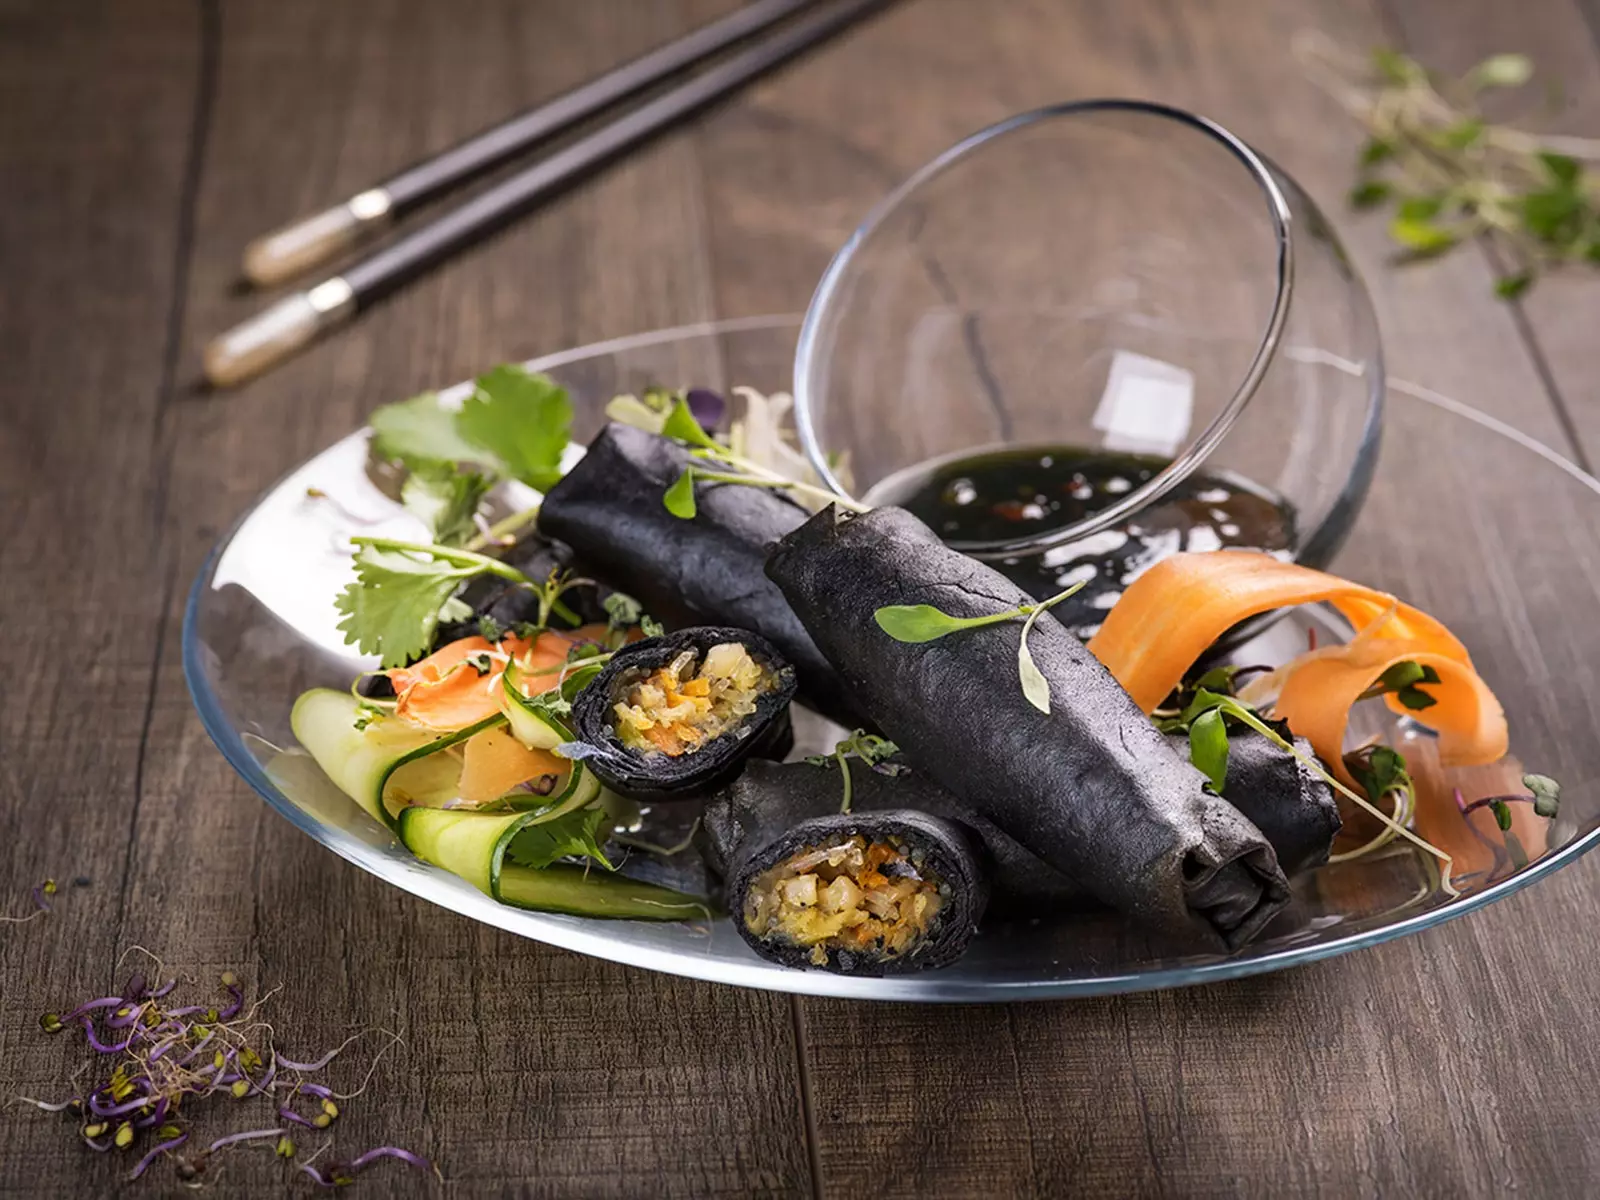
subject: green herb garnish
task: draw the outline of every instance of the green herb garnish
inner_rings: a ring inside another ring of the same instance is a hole
[[[526,826],[513,836],[506,850],[506,857],[515,864],[532,869],[543,869],[560,859],[574,857],[590,859],[609,870],[615,869],[605,856],[597,834],[607,815],[601,808],[575,810],[551,821]]]
[[[458,432],[469,442],[490,452],[505,474],[539,490],[547,491],[559,480],[561,457],[569,442],[573,407],[567,392],[547,376],[533,374],[520,367],[503,365],[476,379],[473,393],[463,404],[455,422]]]
[[[449,464],[429,464],[413,470],[404,481],[401,488],[401,502],[429,528],[435,543],[447,546],[463,546],[478,533],[476,519],[482,501],[494,483],[489,477],[476,471],[459,471]]]
[[[1212,789],[1220,795],[1225,787],[1229,755],[1229,740],[1221,709],[1214,708],[1202,713],[1192,721],[1188,729],[1191,763],[1205,775]]]
[[[410,469],[433,467],[443,464],[470,464],[489,465],[490,456],[484,448],[467,440],[457,428],[457,413],[442,406],[436,393],[428,392],[376,409],[368,420],[373,430],[372,448],[377,457],[400,463]]]
[[[459,620],[470,616],[470,608],[452,597],[465,581],[488,572],[525,584],[529,582],[522,573],[495,559],[460,549],[381,538],[354,538],[356,578],[338,597],[335,604],[345,618],[337,626],[362,653],[380,654],[383,668],[399,666],[428,651],[440,620]]]
[[[1543,269],[1567,263],[1600,262],[1600,190],[1584,161],[1600,158],[1600,144],[1590,139],[1536,135],[1487,121],[1479,104],[1488,91],[1523,86],[1533,78],[1533,64],[1522,54],[1496,54],[1453,80],[1428,71],[1413,59],[1390,50],[1377,50],[1366,64],[1321,42],[1305,42],[1297,48],[1326,88],[1365,128],[1369,137],[1359,155],[1357,180],[1348,198],[1355,208],[1391,208],[1389,234],[1407,258],[1433,258],[1472,238],[1486,237],[1510,266],[1496,284],[1496,294],[1509,300],[1525,293]]]
[[[664,505],[674,516],[691,520],[697,513],[694,485],[697,480],[789,491],[857,512],[867,511],[863,505],[817,486],[788,478],[736,453],[706,432],[692,414],[685,399],[676,395],[661,425],[662,434],[688,447],[693,458],[734,468],[739,474],[711,470],[692,464],[668,487],[663,497]]]
[[[1378,681],[1357,698],[1363,700],[1393,693],[1404,707],[1414,711],[1421,711],[1433,706],[1437,701],[1432,695],[1421,690],[1420,684],[1438,684],[1441,680],[1433,666],[1425,666],[1413,661],[1404,661],[1393,665],[1383,672]]]
[[[1003,623],[1020,618],[1024,619],[1018,654],[1019,678],[1024,695],[1034,707],[1045,713],[1050,712],[1050,692],[1048,683],[1035,664],[1027,645],[1027,637],[1039,615],[1081,590],[1087,581],[1080,581],[1044,601],[1027,603],[1000,612],[972,617],[956,617],[928,604],[883,606],[874,611],[874,619],[882,630],[897,641],[912,644],[926,643],[964,630]]]
[[[1182,728],[1191,730],[1196,721],[1208,712],[1217,711],[1224,719],[1234,721],[1260,734],[1305,765],[1336,791],[1381,821],[1392,837],[1403,837],[1436,858],[1441,864],[1441,887],[1451,895],[1457,894],[1450,880],[1452,857],[1421,838],[1395,817],[1383,812],[1376,802],[1355,792],[1330,773],[1316,757],[1305,753],[1275,729],[1252,708],[1235,697],[1200,690],[1178,719]],[[1344,860],[1370,851],[1370,845],[1359,850],[1336,856],[1329,861]]]
[[[838,742],[831,754],[808,756],[806,762],[824,768],[836,763],[841,773],[843,795],[839,812],[846,813],[851,811],[853,791],[849,759],[854,758],[875,770],[898,773],[899,767],[886,761],[899,752],[898,745],[884,738],[857,729]]]

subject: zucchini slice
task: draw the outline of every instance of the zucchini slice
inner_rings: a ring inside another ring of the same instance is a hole
[[[608,872],[567,865],[554,865],[536,870],[509,863],[502,865],[496,881],[495,899],[510,906],[538,911],[607,918],[676,921],[707,918],[711,913],[705,899]]]
[[[401,811],[396,822],[401,842],[419,858],[456,874],[492,897],[506,848],[518,830],[539,820],[540,814],[530,813],[489,814],[459,809],[443,809],[414,806]]]
[[[560,745],[573,740],[573,735],[566,723],[546,708],[524,694],[519,682],[523,674],[513,658],[500,677],[503,696],[501,707],[508,720],[510,732],[529,749],[553,750]]]
[[[353,695],[328,689],[312,689],[298,697],[291,714],[291,728],[296,738],[335,784],[371,815],[395,829],[395,814],[413,800],[450,799],[460,765],[432,755],[506,720],[498,713],[463,729],[442,736],[415,729],[397,721],[373,721],[364,728],[356,727],[363,707]]]
[[[556,810],[534,813],[488,814],[470,811],[411,807],[400,812],[398,826],[402,842],[419,858],[458,875],[498,901],[519,908],[592,917],[679,920],[705,916],[708,911],[705,900],[618,875],[599,867],[586,868],[562,864],[533,869],[504,861],[507,849],[521,829],[555,819]]]

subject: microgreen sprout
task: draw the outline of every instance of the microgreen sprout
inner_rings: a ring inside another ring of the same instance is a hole
[[[694,459],[734,469],[730,471],[710,469],[691,463],[665,491],[663,505],[676,517],[691,520],[697,513],[694,485],[698,481],[725,483],[787,491],[821,503],[832,504],[857,512],[868,511],[865,506],[816,485],[786,477],[734,451],[708,434],[696,418],[687,401],[680,396],[666,415],[660,433],[688,447]]]
[[[58,889],[56,882],[53,878],[47,878],[30,889],[29,895],[34,907],[32,911],[23,916],[8,916],[0,917],[0,924],[20,924],[27,923],[54,910],[49,898],[55,895]]]
[[[1481,102],[1489,92],[1526,85],[1534,75],[1531,62],[1521,54],[1494,54],[1454,80],[1432,73],[1405,55],[1381,48],[1368,59],[1342,52],[1319,34],[1298,38],[1294,50],[1310,73],[1367,131],[1349,201],[1356,208],[1391,207],[1390,236],[1408,259],[1433,258],[1477,236],[1489,240],[1503,272],[1494,290],[1506,300],[1523,294],[1543,269],[1569,263],[1600,263],[1600,201],[1589,164],[1600,159],[1600,140],[1534,134],[1487,121]]]
[[[1214,710],[1258,733],[1305,765],[1336,791],[1375,817],[1397,836],[1404,838],[1437,859],[1441,866],[1441,887],[1452,896],[1459,894],[1450,880],[1452,857],[1425,840],[1366,797],[1357,793],[1331,774],[1315,756],[1306,754],[1274,728],[1253,709],[1234,697],[1202,690],[1198,691],[1180,718],[1183,728],[1192,728],[1194,722],[1204,714]]]
[[[340,1116],[338,1093],[305,1077],[324,1069],[355,1037],[311,1062],[284,1059],[273,1046],[274,1032],[258,1015],[272,991],[248,1001],[243,987],[232,971],[223,973],[218,982],[226,999],[210,1004],[169,1005],[163,999],[178,986],[175,978],[152,987],[144,974],[136,972],[117,995],[91,999],[62,1015],[50,1013],[40,1020],[45,1032],[59,1032],[72,1025],[82,1029],[89,1050],[112,1059],[110,1070],[77,1094],[59,1102],[18,1098],[40,1110],[73,1115],[81,1142],[96,1152],[126,1151],[140,1153],[130,1177],[138,1180],[155,1163],[169,1156],[181,1182],[200,1180],[211,1157],[231,1147],[271,1139],[278,1155],[287,1158],[295,1153],[284,1122],[327,1128]],[[279,1109],[292,1114],[267,1127],[221,1136],[191,1155],[178,1152],[192,1140],[191,1119],[204,1100],[227,1097],[243,1101],[254,1095],[266,1097]],[[314,1115],[304,1119],[291,1106],[300,1095],[315,1101]],[[429,1165],[409,1152],[395,1150],[377,1157],[399,1157],[415,1165]],[[370,1152],[353,1163],[374,1162]],[[156,961],[155,979],[164,973]]]
[[[961,631],[1023,619],[1023,625],[1018,652],[1019,678],[1024,695],[1035,708],[1044,713],[1050,712],[1050,693],[1048,683],[1034,661],[1028,646],[1028,637],[1039,615],[1075,594],[1084,587],[1087,581],[1079,581],[1053,596],[1041,601],[1025,603],[999,612],[971,617],[957,617],[928,604],[883,606],[874,611],[874,620],[882,630],[897,641],[913,644],[930,642]]]
[[[879,773],[899,774],[901,765],[887,761],[899,752],[899,747],[893,742],[858,728],[838,741],[830,754],[809,756],[806,761],[817,766],[826,767],[836,764],[840,770],[843,794],[839,812],[850,813],[853,799],[853,785],[850,768],[850,759],[856,759]]]
[[[1390,747],[1375,742],[1345,756],[1345,768],[1362,788],[1374,805],[1381,805],[1387,798],[1392,805],[1393,824],[1386,825],[1379,833],[1362,845],[1349,850],[1330,855],[1330,862],[1351,861],[1375,852],[1392,842],[1396,836],[1395,825],[1406,826],[1414,816],[1416,799],[1415,787],[1404,756]]]
[[[1405,661],[1392,665],[1383,672],[1378,681],[1364,691],[1357,699],[1364,700],[1391,694],[1405,707],[1413,711],[1425,710],[1438,702],[1434,697],[1420,688],[1421,684],[1439,684],[1440,678],[1435,668],[1412,661]]]
[[[1538,817],[1553,818],[1559,811],[1560,785],[1548,776],[1530,773],[1523,776],[1524,786],[1529,787],[1530,795],[1506,794],[1483,797],[1467,803],[1458,787],[1454,792],[1456,804],[1464,819],[1470,818],[1471,813],[1486,808],[1490,810],[1503,837],[1504,846],[1513,869],[1518,870],[1527,865],[1529,860],[1524,848],[1513,830],[1513,804],[1530,804]],[[1481,840],[1487,842],[1474,825],[1473,830]],[[1495,852],[1498,861],[1498,849],[1488,843]]]

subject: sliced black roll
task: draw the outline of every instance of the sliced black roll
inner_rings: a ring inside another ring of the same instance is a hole
[[[581,560],[607,582],[640,600],[645,610],[672,629],[702,624],[731,625],[749,629],[768,639],[796,669],[803,700],[822,714],[851,728],[864,724],[861,713],[763,568],[769,546],[807,520],[808,512],[772,489],[703,482],[696,485],[697,516],[685,521],[664,509],[663,495],[691,461],[686,450],[671,440],[614,422],[592,441],[585,456],[544,498],[539,519],[541,531],[570,545]]]
[[[1325,863],[1342,822],[1331,787],[1306,764],[1254,730],[1229,729],[1229,760],[1222,794],[1264,834],[1273,847],[1283,871],[1290,876]],[[1170,734],[1168,740],[1180,754],[1188,755],[1188,740],[1185,734]],[[1302,738],[1293,741],[1299,751],[1311,759],[1315,756],[1309,742]]]
[[[1286,879],[1262,833],[1231,805],[1205,791],[1203,776],[1171,746],[1079,639],[1046,613],[1036,622],[1028,646],[1051,691],[1051,713],[1040,712],[1023,695],[1018,677],[1019,620],[984,626],[918,645],[896,641],[875,624],[874,613],[882,606],[928,604],[960,618],[990,615],[1031,601],[1020,589],[988,566],[948,548],[924,524],[902,509],[881,508],[847,520],[830,507],[783,540],[768,559],[768,573],[881,730],[919,767],[999,827],[1105,902],[1150,924],[1233,950],[1251,939],[1289,899]]]
[[[852,810],[858,813],[913,809],[963,827],[983,850],[992,911],[1019,917],[1035,917],[1082,906],[1092,900],[1081,887],[976,813],[923,773],[895,763],[896,774],[885,774],[856,760],[851,762]],[[811,819],[838,813],[842,799],[842,780],[836,764],[752,762],[736,780],[710,798],[704,809],[699,842],[706,864],[717,877],[727,877],[728,866],[748,837],[764,838]]]
[[[435,646],[478,634],[480,617],[490,617],[504,630],[521,623],[538,620],[539,598],[529,589],[498,576],[485,574],[470,581],[458,597],[473,611],[471,616],[458,621],[441,623],[435,635]],[[519,538],[515,544],[499,554],[500,559],[520,571],[535,584],[544,583],[553,572],[571,570],[583,574],[571,549],[537,532],[530,532]],[[560,597],[582,624],[607,620],[602,601],[608,590],[585,586],[568,590]]]
[[[768,641],[744,629],[701,626],[639,641],[621,649],[575,699],[572,716],[585,762],[602,782],[621,795],[643,803],[690,798],[715,789],[734,779],[751,756],[781,758],[794,746],[788,707],[796,689],[794,670]],[[696,680],[706,682],[707,713],[680,717],[664,716],[694,704]],[[754,670],[733,654],[722,654],[729,646],[742,649]],[[653,688],[660,700],[641,699],[641,688]],[[617,713],[619,705],[637,714],[632,722]],[[673,685],[662,684],[662,671],[671,672]],[[673,669],[685,661],[692,676]],[[725,661],[744,674],[733,675]]]
[[[900,810],[825,814],[791,823],[774,809],[748,810],[725,867],[727,908],[743,939],[763,958],[796,968],[821,968],[835,973],[878,976],[945,966],[959,958],[972,939],[987,903],[988,879],[983,851],[965,827],[920,811]]]

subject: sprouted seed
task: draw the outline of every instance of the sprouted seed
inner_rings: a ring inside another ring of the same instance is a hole
[[[230,1148],[269,1141],[277,1157],[288,1161],[296,1154],[289,1126],[326,1130],[340,1117],[339,1102],[364,1092],[378,1061],[399,1039],[394,1034],[374,1057],[359,1088],[345,1095],[306,1077],[323,1070],[354,1042],[371,1031],[362,1031],[313,1060],[292,1060],[277,1053],[274,1030],[258,1014],[276,988],[247,1001],[245,988],[231,970],[217,980],[225,998],[217,1003],[167,1005],[164,999],[178,987],[176,977],[161,982],[164,971],[153,955],[155,984],[137,971],[117,995],[92,998],[63,1013],[44,1013],[39,1024],[47,1035],[77,1027],[95,1057],[77,1073],[91,1075],[70,1097],[59,1101],[17,1097],[42,1112],[70,1114],[82,1142],[97,1153],[116,1151],[139,1154],[129,1177],[137,1180],[162,1159],[170,1159],[178,1181],[192,1185],[201,1181],[213,1157]],[[246,1101],[253,1097],[267,1097],[276,1111],[272,1126],[220,1136],[196,1151],[183,1152],[193,1139],[192,1121],[205,1100],[214,1098]],[[383,1146],[342,1163],[316,1168],[306,1161],[298,1168],[325,1188],[347,1184],[374,1162],[391,1157],[418,1169],[433,1170],[428,1160],[397,1147]],[[313,1109],[307,1116],[296,1105]]]

